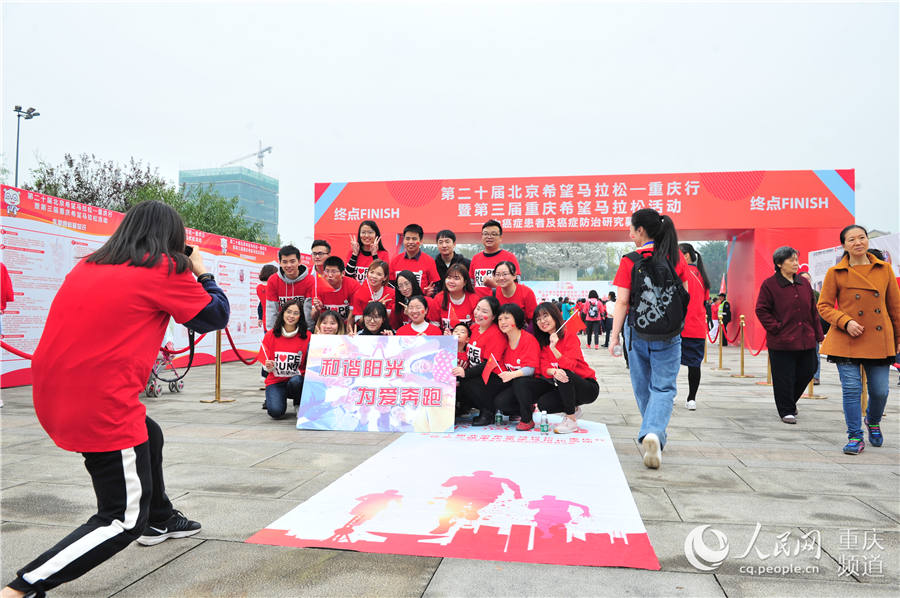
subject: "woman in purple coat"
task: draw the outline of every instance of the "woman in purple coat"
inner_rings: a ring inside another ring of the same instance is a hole
[[[808,281],[797,274],[799,267],[798,253],[793,247],[783,246],[774,251],[775,274],[762,283],[756,306],[756,315],[766,332],[771,366],[774,397],[779,416],[786,424],[795,424],[797,420],[797,402],[814,375],[817,365],[816,345],[824,339],[813,291]]]

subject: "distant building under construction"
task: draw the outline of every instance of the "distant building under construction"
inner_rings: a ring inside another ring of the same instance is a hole
[[[277,238],[279,211],[279,181],[274,178],[241,166],[229,166],[219,168],[184,170],[179,171],[179,185],[184,185],[186,193],[197,187],[208,187],[227,198],[237,197],[239,207],[244,209],[248,220],[262,225],[262,234],[274,243]]]

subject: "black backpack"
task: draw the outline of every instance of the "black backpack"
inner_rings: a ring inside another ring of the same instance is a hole
[[[684,327],[690,296],[667,259],[653,260],[651,255],[632,252],[625,256],[633,262],[629,303],[628,321],[639,338],[646,340],[666,340],[680,334]]]
[[[599,315],[598,299],[589,304],[588,312],[588,316],[592,318],[597,318]]]

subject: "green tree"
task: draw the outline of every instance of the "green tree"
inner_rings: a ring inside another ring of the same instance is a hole
[[[717,294],[721,284],[722,276],[725,272],[727,259],[727,243],[724,241],[711,241],[694,245],[695,249],[699,252],[702,257],[705,268],[710,281],[711,288],[710,290],[711,294]]]
[[[32,172],[33,182],[23,187],[34,191],[112,210],[125,212],[139,202],[149,200],[163,201],[177,210],[188,227],[211,233],[254,242],[278,244],[278,239],[268,239],[263,236],[261,224],[247,221],[245,210],[239,207],[237,197],[225,198],[210,187],[196,187],[186,192],[159,175],[158,170],[131,158],[127,165],[122,166],[112,161],[103,161],[93,155],[81,154],[78,158],[66,153],[62,164],[54,166],[43,161]]]
[[[233,238],[262,243],[277,243],[278,239],[268,239],[263,236],[261,224],[252,222],[246,219],[245,209],[238,207],[238,197],[225,198],[208,186],[197,186],[187,190],[166,184],[161,185],[155,184],[136,188],[127,193],[124,202],[129,207],[146,200],[158,200],[170,205],[178,211],[187,227]]]

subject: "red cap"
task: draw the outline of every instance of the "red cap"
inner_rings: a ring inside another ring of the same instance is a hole
[[[798,274],[805,273],[809,273],[809,268],[808,264],[801,264],[798,271]]]

